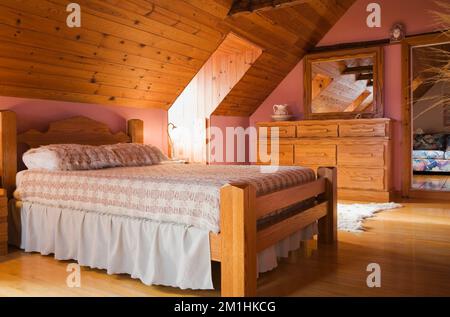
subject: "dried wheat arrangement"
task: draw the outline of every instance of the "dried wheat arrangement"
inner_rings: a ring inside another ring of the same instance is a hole
[[[434,85],[439,84],[448,85],[450,88],[450,51],[439,47],[430,47],[428,57],[430,62],[427,64],[431,65],[423,72],[428,74],[425,81]],[[442,10],[430,12],[432,15],[437,28],[450,40],[450,2],[436,1],[437,6]],[[438,97],[435,96],[431,97],[424,97],[420,100],[430,100],[430,107],[419,113],[414,115],[414,119],[416,119],[432,109],[441,106],[450,108],[450,90],[446,90]]]

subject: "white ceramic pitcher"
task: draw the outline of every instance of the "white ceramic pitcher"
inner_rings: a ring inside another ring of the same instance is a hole
[[[273,111],[275,115],[288,115],[288,106],[287,104],[284,104],[280,105],[274,105],[273,107]]]

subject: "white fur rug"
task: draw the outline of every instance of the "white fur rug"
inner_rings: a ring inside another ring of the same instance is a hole
[[[369,204],[338,204],[338,229],[349,232],[363,232],[363,220],[369,218],[374,217],[375,214],[381,211],[399,208],[403,206],[395,203],[371,203]]]

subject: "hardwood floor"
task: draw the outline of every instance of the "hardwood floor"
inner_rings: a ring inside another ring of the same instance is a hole
[[[428,174],[419,174],[413,175],[412,184],[413,189],[429,190],[438,191],[450,191],[450,175],[442,174],[444,175]]]
[[[322,248],[313,251],[311,256],[305,256],[303,252],[295,252],[287,259],[282,261],[278,269],[262,275],[258,281],[258,294],[262,296],[417,296],[450,296],[450,203],[410,201],[404,203],[404,208],[379,213],[376,217],[365,222],[366,232],[359,234],[339,232],[339,244],[335,247]],[[68,288],[65,281],[68,274],[66,269],[68,262],[55,261],[52,257],[35,254],[27,254],[18,250],[13,250],[7,257],[0,257],[0,296],[218,296],[218,291],[184,291],[168,287],[146,286],[126,275],[107,275],[104,271],[83,268],[81,274],[81,288]],[[368,288],[365,283],[369,273],[365,270],[369,263],[378,263],[381,267],[381,288]],[[218,266],[214,265],[215,280],[218,281]]]

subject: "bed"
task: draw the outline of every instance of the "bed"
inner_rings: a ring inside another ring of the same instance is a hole
[[[136,266],[145,266],[148,261],[159,261],[158,255],[173,249],[179,254],[179,263],[186,257],[209,257],[208,261],[216,261],[221,263],[221,296],[255,296],[257,283],[257,257],[262,251],[293,236],[303,228],[308,228],[317,223],[318,229],[318,240],[320,244],[334,244],[337,238],[336,217],[336,168],[319,168],[316,176],[310,169],[298,167],[286,167],[273,174],[262,175],[258,166],[210,166],[171,164],[157,166],[107,169],[93,171],[63,172],[26,171],[19,173],[17,183],[20,187],[10,201],[10,221],[19,225],[11,228],[12,234],[19,232],[23,248],[45,254],[63,252],[65,257],[74,259],[83,265],[105,268],[98,264],[112,259],[117,265],[109,273],[128,273],[134,278]],[[23,143],[33,148],[43,145],[67,143],[98,145],[124,142],[143,143],[143,123],[139,120],[129,120],[127,133],[112,134],[105,124],[83,117],[79,117],[52,123],[46,134],[31,130],[18,136],[17,143]],[[152,244],[152,237],[160,231],[173,230],[174,226],[160,227],[174,222],[178,225],[172,241],[162,238],[165,248],[155,253],[145,252],[135,246],[147,239]],[[185,221],[186,214],[155,212],[155,201],[168,208],[176,208],[176,196],[180,208],[191,203],[188,196],[204,195],[201,207],[187,213],[190,222]],[[70,199],[68,205],[58,195],[68,193],[67,185],[82,177],[85,181],[68,190],[80,197],[90,197],[92,200]],[[129,240],[113,239],[114,231],[103,231],[120,218],[120,233]],[[201,266],[189,268],[194,276],[206,268]],[[46,237],[50,232],[42,230],[42,226],[49,226],[50,221],[52,227],[51,240]],[[143,194],[140,199],[133,201],[133,194],[140,190]],[[87,224],[98,230],[79,231]],[[156,197],[151,195],[163,187],[164,194]],[[128,254],[134,254],[135,258],[125,262]],[[166,261],[160,264],[169,267],[174,263]],[[9,188],[15,187],[15,183],[3,184]],[[96,197],[104,197],[102,201],[94,201]],[[9,147],[9,151],[18,151],[13,147]],[[121,197],[114,202],[116,195]]]
[[[412,161],[413,171],[419,173],[450,173],[450,135],[443,133],[437,133],[435,134],[418,134],[414,135],[414,148],[412,156]]]

